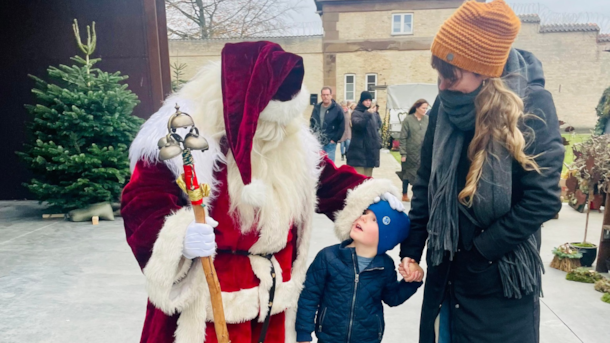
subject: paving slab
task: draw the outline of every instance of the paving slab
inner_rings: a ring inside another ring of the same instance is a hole
[[[138,342],[146,308],[146,295],[143,276],[125,240],[122,218],[112,222],[102,221],[97,227],[87,223],[74,223],[57,219],[41,220],[41,207],[34,202],[0,202],[0,342],[6,343],[21,342],[67,343]],[[541,300],[541,343],[607,343],[610,338],[610,305],[600,301],[601,293],[596,292],[592,285],[566,281],[564,272],[548,268],[543,278],[544,296]],[[419,318],[423,294],[421,290],[403,305],[385,309],[386,327],[384,343],[414,343],[418,341]],[[542,257],[547,267],[552,258],[551,248],[565,242],[583,240],[585,216],[564,205],[558,220],[549,221],[543,228]],[[316,215],[309,252],[310,263],[320,249],[339,242],[335,237],[331,221],[321,215]],[[381,153],[381,168],[375,169],[374,176],[389,178],[400,188],[400,181],[394,173],[400,166],[390,153]],[[601,232],[602,214],[593,211],[590,218],[589,241],[597,242]],[[398,247],[389,253],[398,263]]]

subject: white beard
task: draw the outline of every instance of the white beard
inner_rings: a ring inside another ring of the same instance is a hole
[[[285,246],[290,224],[301,225],[311,213],[307,213],[306,208],[311,208],[310,202],[317,183],[317,165],[311,165],[312,159],[319,150],[318,145],[312,146],[303,140],[311,137],[304,119],[298,118],[286,126],[273,122],[260,121],[254,137],[251,161],[253,181],[264,184],[264,200],[260,206],[255,206],[243,199],[244,185],[232,154],[227,155],[228,186],[231,203],[230,212],[239,223],[243,234],[257,228],[260,236],[258,242],[249,250],[253,253],[270,253],[279,251]],[[314,161],[319,162],[319,157]]]

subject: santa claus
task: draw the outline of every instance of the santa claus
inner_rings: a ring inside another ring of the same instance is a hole
[[[231,343],[247,343],[264,341],[268,343],[295,342],[294,323],[297,303],[307,267],[307,255],[313,216],[316,211],[333,218],[338,211],[352,211],[354,219],[361,213],[359,204],[344,203],[348,191],[354,192],[350,199],[381,196],[398,208],[403,206],[391,192],[394,188],[389,181],[369,179],[358,174],[349,166],[338,168],[320,153],[320,147],[302,115],[310,95],[302,86],[304,69],[301,57],[284,51],[276,44],[268,42],[247,42],[226,45],[222,52],[221,63],[212,63],[205,67],[177,93],[167,99],[164,106],[145,123],[131,146],[132,178],[122,194],[122,210],[127,240],[146,278],[149,299],[141,342],[216,342],[209,290],[198,257],[212,256],[222,291],[222,300]],[[189,113],[210,147],[206,152],[192,151],[199,180],[211,186],[212,194],[205,202],[211,219],[207,224],[195,223],[192,209],[187,198],[175,181],[183,171],[180,156],[164,162],[159,159],[158,140],[167,134],[167,123],[177,102],[183,112]]]

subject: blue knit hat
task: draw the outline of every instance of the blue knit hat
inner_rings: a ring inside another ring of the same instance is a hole
[[[410,219],[406,213],[397,211],[391,208],[389,202],[382,200],[369,206],[368,209],[374,213],[376,217],[379,229],[379,240],[377,250],[378,255],[382,254],[389,250],[393,249],[395,246],[403,241],[408,237],[410,230]]]

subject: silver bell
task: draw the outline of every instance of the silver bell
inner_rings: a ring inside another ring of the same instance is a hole
[[[179,128],[190,127],[194,125],[194,123],[192,119],[189,115],[183,113],[176,116],[172,119],[171,120],[171,124],[170,122],[171,129],[175,129],[174,130]]]
[[[160,160],[168,160],[180,155],[182,153],[182,149],[177,141],[170,139],[168,142],[167,137],[164,137],[159,140],[158,145],[160,149],[159,156]]]
[[[186,149],[195,150],[201,150],[203,151],[208,150],[209,146],[207,140],[204,138],[193,133],[189,133],[186,137],[184,141],[184,146]]]

